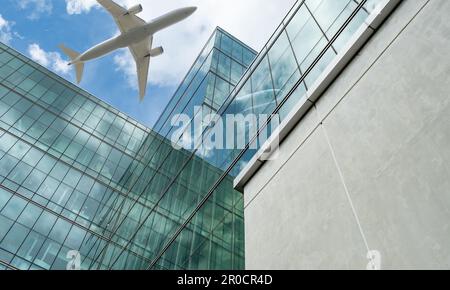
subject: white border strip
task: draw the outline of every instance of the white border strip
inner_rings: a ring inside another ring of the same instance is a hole
[[[279,138],[269,138],[264,144],[234,180],[234,188],[242,193],[245,186],[248,182],[265,162],[262,157],[268,148],[279,145],[274,142],[282,142],[288,135],[301,119],[342,71],[379,27],[395,8],[402,0],[383,0],[366,20],[349,41],[345,48],[339,53],[315,82],[313,86],[307,91],[305,96],[297,103],[285,119],[273,133],[272,136],[279,134]]]

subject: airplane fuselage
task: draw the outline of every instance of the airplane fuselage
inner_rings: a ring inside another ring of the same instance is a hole
[[[108,54],[118,49],[127,47],[135,43],[139,43],[146,38],[165,28],[183,20],[191,15],[195,9],[193,8],[183,8],[171,12],[159,17],[144,25],[122,33],[119,35],[103,42],[95,46],[78,56],[78,58],[73,60],[70,64],[74,64],[84,62],[98,58]]]

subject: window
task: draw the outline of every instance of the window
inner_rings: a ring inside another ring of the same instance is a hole
[[[28,189],[34,192],[36,192],[39,187],[46,177],[46,175],[40,171],[36,169],[33,169],[22,185]]]
[[[54,195],[52,196],[51,200],[56,203],[60,205],[64,206],[69,198],[73,190],[74,189],[70,187],[63,183],[61,183],[58,188]]]
[[[43,244],[45,240],[45,237],[34,231],[31,231],[20,248],[18,252],[18,255],[29,261],[33,261],[33,260],[37,255],[39,250]]]
[[[87,196],[87,195],[75,190],[71,196],[66,206],[69,210],[78,214]]]
[[[49,199],[52,197],[59,185],[59,181],[49,176],[48,176],[42,184],[37,192],[40,195],[48,199]]]
[[[65,153],[64,152],[70,143],[71,140],[65,136],[63,135],[59,135],[55,142],[52,146],[52,148],[61,153]]]
[[[33,226],[36,222],[42,212],[42,209],[30,203],[28,203],[18,219],[18,222],[30,228],[34,227]]]
[[[342,12],[348,6],[349,2],[355,6],[357,5],[352,0],[342,1],[331,1],[327,0],[322,2],[313,13],[316,20],[324,31],[327,31],[333,23]]]
[[[36,82],[28,78],[25,78],[22,82],[18,84],[18,88],[22,89],[24,92],[28,92],[29,91],[35,86]]]
[[[77,186],[78,182],[81,177],[81,173],[80,173],[76,170],[72,168],[71,168],[68,173],[65,177],[63,181],[68,185],[74,188]]]
[[[85,175],[83,175],[80,180],[76,188],[78,190],[83,193],[88,194],[89,193],[91,188],[94,183],[94,180],[89,177]]]
[[[29,231],[27,228],[17,223],[15,223],[12,227],[11,229],[0,244],[2,248],[12,253],[16,253],[22,243],[27,235]]]
[[[315,48],[316,50],[316,55],[318,55],[318,50],[320,53],[320,48],[324,47],[326,43],[322,43],[319,47],[318,44],[320,40],[324,38],[324,36],[316,22],[311,17],[309,19],[303,28],[299,32],[298,34],[293,36],[291,34],[290,36],[295,53],[298,60],[300,64],[304,63],[305,59],[309,56],[311,51]],[[309,66],[310,61],[304,66]]]
[[[57,255],[57,254],[61,247],[60,245],[52,241],[47,239],[41,248],[34,262],[35,263],[40,266],[46,269],[50,269],[51,266]]]
[[[59,162],[53,167],[53,168],[50,173],[51,176],[58,180],[62,180],[65,176],[69,169],[69,167],[63,163]]]
[[[32,167],[23,162],[20,161],[13,170],[9,173],[8,178],[18,184],[22,184],[25,179],[31,171],[32,169]]]
[[[232,61],[231,66],[231,81],[236,85],[241,78],[245,68],[238,63],[234,61]]]
[[[230,76],[231,66],[231,59],[224,54],[222,53],[220,53],[219,59],[218,70],[218,74],[227,80],[229,80]]]
[[[43,135],[39,138],[39,141],[50,147],[55,141],[59,134],[58,132],[50,128],[47,128],[47,129]]]
[[[12,107],[15,104],[21,99],[21,96],[16,93],[11,91],[5,96],[2,99],[3,102]]]
[[[49,237],[57,242],[62,244],[70,230],[72,225],[68,222],[64,220],[60,219],[58,219],[50,233]]]
[[[306,89],[303,83],[302,83],[289,97],[279,111],[279,113],[281,120],[284,120],[291,111],[296,104],[304,97],[306,93]],[[293,79],[294,81],[299,79],[294,76]]]
[[[75,142],[70,143],[64,154],[73,160],[76,160],[77,157],[80,152],[83,148],[82,145],[79,144]]]
[[[0,160],[0,175],[5,177],[8,176],[9,172],[13,169],[18,162],[19,161],[15,158],[9,155],[4,155]]]
[[[11,194],[5,190],[0,188],[0,211],[8,201],[11,198],[12,194]]]
[[[7,124],[12,126],[13,125],[17,122],[17,121],[22,115],[23,114],[19,111],[13,108],[10,108],[7,113],[4,114],[1,118],[2,122],[3,121]]]
[[[285,85],[291,77],[298,69],[297,62],[294,56],[294,54],[289,42],[286,32],[283,31],[276,42],[272,47],[269,52],[269,57],[271,65],[274,84],[275,95],[279,95],[280,91]],[[301,77],[297,73],[298,78]]]
[[[31,118],[35,120],[39,119],[40,117],[44,112],[45,111],[41,108],[36,106],[33,106],[28,110],[27,115]]]
[[[56,162],[56,160],[55,160],[48,155],[44,155],[39,162],[37,166],[37,168],[44,172],[48,172],[52,169]]]
[[[238,61],[241,62],[243,61],[243,48],[238,42],[234,41],[233,44],[232,57]]]
[[[0,242],[8,232],[13,224],[14,222],[11,220],[1,215],[0,216]]]
[[[65,242],[65,245],[71,249],[75,249],[73,250],[79,249],[81,245],[85,235],[86,235],[86,231],[85,231],[80,228],[76,226],[73,226]]]
[[[56,220],[56,216],[48,212],[44,211],[43,212],[35,224],[33,229],[37,232],[44,236],[47,236]]]
[[[87,167],[89,164],[94,154],[92,151],[86,148],[83,148],[83,149],[79,155],[76,161],[83,165]]]
[[[16,143],[17,139],[8,134],[4,134],[4,135],[0,137],[0,149],[4,151],[4,152],[8,152],[11,147]]]
[[[31,147],[22,141],[19,140],[10,150],[8,153],[18,159],[22,159],[22,158],[28,151]]]
[[[80,213],[81,216],[89,220],[92,220],[99,206],[99,202],[98,202],[93,199],[88,197],[85,202]]]
[[[254,113],[256,114],[269,113],[275,109],[276,105],[274,91],[268,57],[266,56],[261,62],[253,73],[251,78],[252,86],[252,93]]]
[[[222,34],[221,43],[221,49],[226,53],[230,55],[231,55],[232,50],[232,46],[233,42],[231,38],[225,34]]]
[[[230,92],[230,84],[226,81],[225,81],[220,78],[216,77],[215,89],[214,96],[214,108],[217,110],[223,105]]]
[[[14,124],[14,128],[22,132],[26,132],[31,126],[33,124],[34,120],[25,115],[24,115]]]
[[[31,166],[35,167],[44,154],[40,151],[34,148],[31,148],[22,160]]]

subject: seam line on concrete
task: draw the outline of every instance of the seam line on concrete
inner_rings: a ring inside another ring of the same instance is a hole
[[[348,201],[357,224],[359,230],[367,250],[367,252],[370,252],[370,248],[363,229],[358,215],[352,199],[350,195],[350,192],[348,188],[342,171],[336,156],[335,151],[333,147],[325,126],[323,122],[320,117],[319,112],[314,104],[314,109],[316,112],[319,121],[319,125],[322,129],[323,133],[331,154],[337,170],[339,175],[340,180],[342,184]]]

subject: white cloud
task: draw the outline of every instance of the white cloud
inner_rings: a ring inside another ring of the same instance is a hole
[[[162,1],[158,0],[118,0],[117,2],[128,7],[141,2],[145,10],[138,16],[148,21],[174,9],[186,6],[197,6],[198,10],[189,18],[183,22],[158,33],[154,37],[154,46],[164,46],[165,54],[151,60],[149,76],[149,83],[156,85],[169,86],[178,84],[187,72],[215,27],[220,26],[241,40],[257,50],[260,50],[295,2],[295,0],[175,0]],[[134,61],[130,53],[124,50],[113,57],[118,70],[122,71],[133,88],[137,89],[135,66]],[[86,0],[66,0],[68,13],[87,12],[95,6],[96,1]]]
[[[93,6],[98,6],[98,4],[96,0],[66,0],[66,7],[67,13],[71,15],[74,14],[80,14],[84,12],[89,12]]]
[[[116,71],[119,71],[124,72],[126,78],[130,87],[135,88],[137,88],[137,77],[136,70],[134,62],[132,62],[132,56],[128,49],[121,49],[119,53],[114,56],[114,62],[116,65]]]
[[[28,53],[33,60],[46,67],[58,73],[63,74],[67,74],[71,71],[71,67],[67,65],[67,61],[63,60],[61,56],[58,52],[47,52],[42,49],[38,44],[34,43],[28,46]]]
[[[31,9],[31,13],[27,16],[29,19],[34,20],[39,19],[42,14],[51,14],[53,9],[53,5],[51,1],[52,0],[19,0],[18,2],[19,8],[24,10],[29,8]]]
[[[13,36],[12,27],[15,24],[3,18],[1,14],[0,15],[0,41],[6,44],[9,44],[12,39]]]

